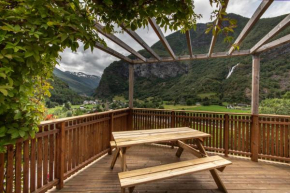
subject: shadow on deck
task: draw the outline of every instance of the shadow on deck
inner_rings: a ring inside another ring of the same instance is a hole
[[[275,164],[260,162],[252,162],[247,159],[230,157],[226,159],[232,160],[233,164],[227,167],[223,173],[219,173],[223,181],[229,192],[249,193],[264,192],[290,193],[290,165]],[[121,191],[117,174],[121,171],[119,159],[113,171],[109,168],[112,156],[106,155],[66,181],[63,190],[52,190],[49,192],[71,192],[120,193]],[[215,183],[209,171],[185,175],[161,181],[136,186],[134,193],[189,193],[193,192],[197,193],[219,192]],[[180,159],[175,156],[176,149],[155,145],[143,145],[134,147],[129,149],[127,155],[127,163],[129,170],[131,170],[186,160],[195,158],[194,156],[184,151]]]

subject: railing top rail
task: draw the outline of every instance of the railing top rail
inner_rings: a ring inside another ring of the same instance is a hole
[[[146,108],[133,108],[133,110],[146,110],[161,111],[172,112],[170,111],[179,112],[186,112],[201,113],[219,114],[237,115],[241,115],[250,116],[253,114],[247,113],[236,113],[224,112],[220,112],[206,111],[202,111],[186,110],[182,110],[166,109],[162,109]]]
[[[70,117],[57,119],[45,121],[43,121],[38,125],[41,126],[52,124],[58,123],[66,121],[72,121],[70,120],[80,119],[93,116],[98,115],[103,115],[113,113],[120,112],[125,110],[129,110],[129,108],[125,108],[121,109],[113,110],[102,112],[100,112],[88,114],[77,116]]]

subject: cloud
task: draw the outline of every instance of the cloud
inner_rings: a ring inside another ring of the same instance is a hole
[[[80,71],[88,74],[92,74],[100,76],[102,75],[104,69],[111,63],[119,59],[104,52],[98,49],[94,49],[93,54],[89,49],[85,51],[83,50],[83,46],[80,42],[80,46],[77,52],[73,53],[70,49],[66,49],[62,54],[61,52],[62,59],[58,68],[64,70],[78,72]],[[227,10],[228,13],[233,13],[241,15],[245,17],[251,17],[255,11],[262,1],[263,0],[230,0]],[[262,18],[273,17],[289,13],[290,7],[290,1],[274,1],[267,11],[263,14]],[[198,19],[198,23],[203,23],[210,22],[210,15],[213,10],[209,3],[209,0],[194,0],[196,13],[204,15],[199,21]],[[159,40],[150,25],[148,28],[144,28],[136,30],[136,31],[149,46],[151,46]],[[137,50],[143,49],[144,48],[135,41],[135,40],[125,33],[119,33],[115,35],[127,44],[134,49]],[[105,41],[106,41],[108,46],[113,49],[124,55],[129,55],[130,53],[114,43],[104,37]],[[174,32],[169,30],[165,32],[163,28],[162,31],[166,36]]]

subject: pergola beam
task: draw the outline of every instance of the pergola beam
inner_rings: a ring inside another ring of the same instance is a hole
[[[186,31],[187,44],[189,52],[190,57],[192,58],[193,57],[192,46],[191,41],[190,30]]]
[[[133,63],[133,60],[123,55],[108,47],[106,47],[102,44],[98,43],[95,43],[95,47],[107,53],[116,57],[129,63]]]
[[[160,56],[158,56],[154,50],[140,37],[137,33],[127,28],[123,25],[121,25],[122,29],[125,31],[136,41],[145,49],[158,60],[160,61],[161,60]]]
[[[213,51],[217,38],[217,26],[220,26],[222,21],[220,18],[217,18],[214,29],[215,29],[215,33],[213,34],[209,50],[208,55],[210,57]],[[228,0],[225,0],[224,5],[221,5],[220,10],[221,11],[226,10],[228,4]]]
[[[251,18],[243,29],[234,43],[231,47],[227,54],[231,55],[232,54],[235,48],[235,45],[240,45],[240,44],[244,39],[253,27],[258,21],[260,18],[272,3],[275,0],[263,0]]]
[[[95,26],[98,32],[99,32],[106,37],[112,41],[126,50],[134,55],[140,59],[144,62],[146,62],[146,58],[139,53],[137,52],[121,40],[117,37],[111,34],[105,33],[103,30],[104,27],[101,25],[97,23],[96,22]]]
[[[290,22],[290,14],[288,15],[276,26],[265,36],[254,46],[250,49],[250,53],[254,53],[255,52],[269,40],[277,34],[288,26],[289,26]]]
[[[206,54],[194,54],[192,57],[189,55],[178,56],[176,59],[174,59],[170,57],[163,57],[161,58],[161,62],[165,62],[180,61],[186,61],[200,59],[207,59],[209,58],[208,55]],[[218,52],[216,53],[212,53],[211,58],[221,58],[232,57],[228,55],[227,52]],[[250,55],[250,50],[240,50],[238,51],[234,51],[232,54],[232,56],[241,56]],[[155,63],[159,62],[159,61],[153,58],[148,58],[146,63]],[[139,64],[144,63],[143,61],[136,59],[137,60],[133,60],[134,65],[135,64]]]
[[[284,44],[289,43],[290,43],[290,34],[289,34],[285,36],[283,36],[283,37],[268,43],[259,48],[256,52],[258,53],[266,51],[270,49],[272,49]]]
[[[177,58],[174,53],[171,47],[165,37],[160,28],[156,23],[156,20],[154,18],[150,18],[149,21],[149,22],[156,34],[159,38],[162,43],[169,53],[171,57],[175,60],[177,59]]]

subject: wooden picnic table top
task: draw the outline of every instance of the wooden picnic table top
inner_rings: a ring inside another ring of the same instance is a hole
[[[187,127],[181,127],[179,128],[157,129],[144,130],[140,130],[115,132],[112,133],[113,136],[117,147],[128,147],[128,146],[144,144],[149,143],[153,143],[171,141],[184,140],[189,139],[210,137],[212,135]]]

